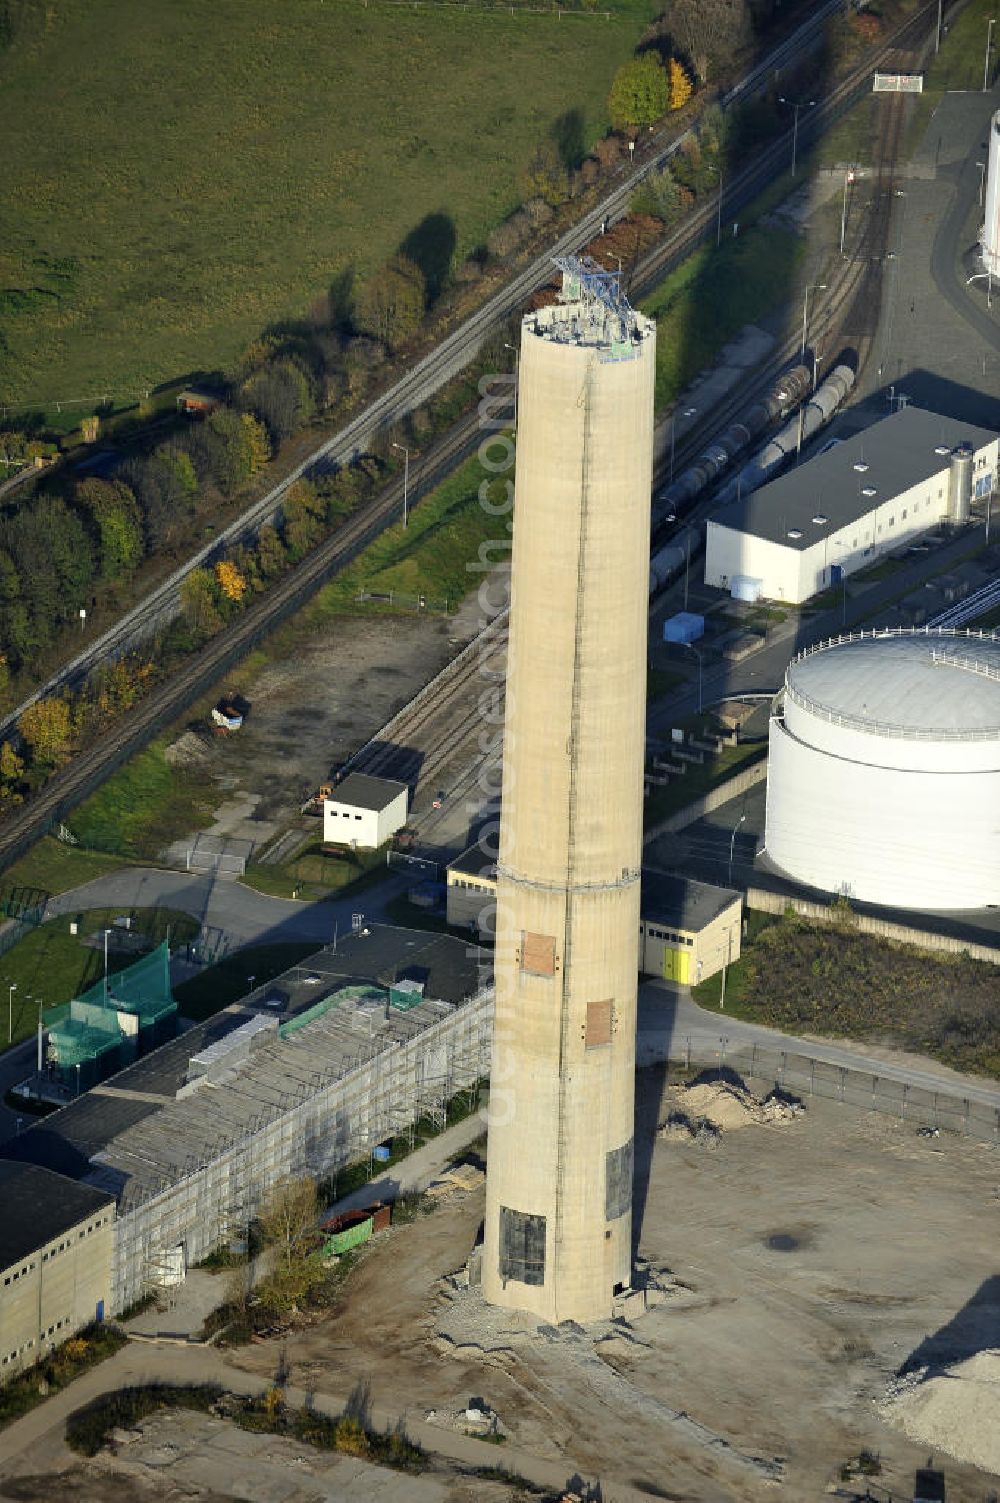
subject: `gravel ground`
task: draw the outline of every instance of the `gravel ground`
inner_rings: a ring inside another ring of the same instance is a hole
[[[335,1374],[370,1379],[374,1397],[424,1417],[433,1409],[445,1424],[472,1394],[485,1396],[515,1444],[539,1456],[562,1456],[585,1473],[600,1473],[609,1499],[616,1487],[695,1502],[772,1497],[777,1477],[787,1498],[817,1497],[862,1447],[882,1453],[883,1485],[904,1495],[928,1449],[890,1428],[877,1411],[888,1382],[932,1341],[955,1362],[996,1341],[978,1293],[994,1274],[1000,1173],[993,1150],[954,1138],[920,1139],[907,1125],[817,1100],[793,1122],[723,1133],[717,1147],[655,1137],[654,1127],[665,1113],[660,1072],[640,1075],[639,1115],[647,1145],[636,1186],[640,1249],[666,1292],[645,1316],[615,1329],[542,1331],[488,1311],[460,1290],[461,1271],[483,1216],[482,1192],[391,1233],[372,1247],[354,1274],[342,1309],[287,1342],[294,1381],[320,1387]],[[981,1503],[988,1480],[983,1471],[957,1464],[947,1467],[951,1503]],[[277,1350],[266,1344],[240,1354],[238,1362],[261,1374],[273,1370]]]

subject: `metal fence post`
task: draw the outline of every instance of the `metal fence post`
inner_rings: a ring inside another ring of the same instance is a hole
[[[815,1067],[816,1063],[815,1058],[811,1058],[810,1063],[810,1096],[814,1095],[815,1071]]]
[[[933,1109],[934,1119],[933,1124],[936,1129],[938,1126],[938,1092],[935,1090],[933,1098]]]
[[[756,1078],[756,1072],[757,1045],[755,1042],[752,1047],[751,1070],[750,1069],[751,1078]],[[1000,1120],[1000,1113],[998,1113],[998,1120]]]
[[[964,1124],[965,1130],[965,1134],[968,1135],[970,1131],[970,1100],[967,1098],[964,1099],[965,1111]]]
[[[689,1034],[686,1038],[685,1069],[690,1072],[691,1062],[691,1039]]]
[[[901,1119],[905,1119],[906,1115],[907,1100],[910,1087],[908,1082],[904,1082],[901,1109]]]
[[[872,1075],[872,1100],[871,1109],[874,1113],[876,1109],[877,1089],[879,1077],[875,1074]]]
[[[778,1084],[783,1087],[787,1055],[786,1051],[781,1051],[779,1077]]]
[[[846,1080],[846,1067],[840,1066],[840,1100],[843,1105],[845,1100]]]

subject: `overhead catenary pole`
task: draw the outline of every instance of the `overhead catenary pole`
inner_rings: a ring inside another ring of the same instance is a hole
[[[984,74],[983,92],[987,92],[989,87],[989,76],[992,32],[996,18],[994,17],[988,19],[988,24]]]
[[[408,474],[409,448],[393,441],[392,447],[404,453],[403,507],[403,516],[402,520],[404,529],[408,526]]]
[[[815,106],[816,101],[812,99],[808,100],[794,101],[784,96],[779,96],[779,102],[790,106],[793,110],[793,138],[791,175],[795,177],[797,169],[797,138],[799,113],[802,108],[810,108]]]
[[[12,999],[13,991],[17,989],[17,983],[9,984],[9,1006],[8,1010],[9,1032],[9,1043],[12,1043]]]

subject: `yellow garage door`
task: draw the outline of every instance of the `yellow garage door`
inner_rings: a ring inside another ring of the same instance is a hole
[[[687,949],[665,946],[663,957],[663,978],[684,985],[689,982],[689,967],[690,957]]]

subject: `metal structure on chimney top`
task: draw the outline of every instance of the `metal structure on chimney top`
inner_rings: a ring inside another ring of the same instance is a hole
[[[560,301],[599,302],[610,312],[616,314],[624,320],[633,312],[623,290],[621,269],[613,270],[601,265],[589,255],[554,257],[553,262],[563,275],[563,286]]]

